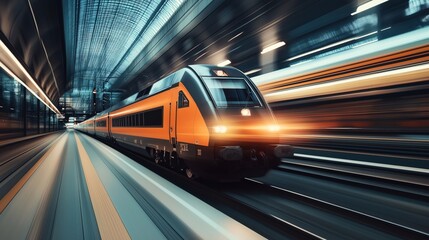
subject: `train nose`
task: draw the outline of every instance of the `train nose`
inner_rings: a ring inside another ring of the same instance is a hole
[[[289,145],[277,145],[274,149],[274,154],[277,158],[281,158],[292,157],[293,155],[293,147]]]
[[[226,146],[222,148],[219,153],[222,158],[223,159],[227,161],[239,161],[243,159],[243,152],[241,147],[237,146]]]

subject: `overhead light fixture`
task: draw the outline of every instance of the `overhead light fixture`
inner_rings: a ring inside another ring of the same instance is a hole
[[[358,44],[359,45],[352,46],[352,48],[355,48],[363,46],[374,42],[378,42],[376,41],[378,40],[374,39],[372,40]]]
[[[244,73],[246,74],[244,75],[248,75],[261,71],[261,69],[259,68],[258,69],[254,69]]]
[[[13,54],[4,43],[0,39],[0,67],[10,76],[17,81],[22,85],[37,98],[50,109],[57,114],[61,116],[61,113],[38,85],[32,77],[22,65],[20,62]],[[12,68],[21,73],[25,76],[26,82],[18,77],[11,69]],[[35,87],[35,90],[31,89]]]
[[[383,3],[389,1],[387,0],[372,0],[370,1],[365,3],[357,7],[356,11],[350,14],[352,15],[352,16],[362,12],[379,5]]]
[[[278,42],[267,47],[262,50],[261,54],[264,54],[278,48],[283,46],[287,44],[283,41],[280,42]]]
[[[9,69],[8,69],[6,65],[4,65],[0,60],[0,68],[1,68],[10,76],[15,80],[22,85],[32,94],[44,104],[50,109],[54,112],[60,115],[59,111],[51,102],[52,106],[48,104],[25,83],[19,78]],[[56,112],[54,109],[54,108],[57,110]],[[44,94],[43,91],[42,93]]]
[[[225,61],[218,63],[217,66],[225,66],[230,64],[232,62],[229,60],[225,60]]]

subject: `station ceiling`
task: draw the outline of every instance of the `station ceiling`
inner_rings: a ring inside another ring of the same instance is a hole
[[[231,61],[231,65],[239,68],[244,72],[254,71],[253,76],[289,66],[298,61],[294,57],[313,49],[318,48],[358,35],[364,35],[388,26],[392,15],[382,15],[396,8],[407,8],[409,1],[392,0],[384,4],[383,8],[376,8],[358,16],[351,15],[359,4],[367,1],[355,0],[253,0],[239,1],[217,0],[141,0],[131,1],[109,0],[0,0],[0,39],[4,41],[55,104],[65,111],[88,114],[101,111],[113,103],[134,93],[139,89],[163,76],[188,64],[204,63],[217,64],[227,59]],[[278,41],[285,41],[286,45],[273,53],[260,55],[263,48]],[[94,95],[96,104],[94,109]]]

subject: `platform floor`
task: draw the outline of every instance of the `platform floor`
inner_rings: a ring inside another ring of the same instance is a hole
[[[0,239],[141,239],[181,239],[208,238],[225,239],[229,238],[242,239],[259,239],[263,237],[157,175],[110,147],[88,136],[73,130],[68,130],[55,136],[44,150],[42,154],[38,154],[27,162],[33,165],[11,184],[10,180],[20,169],[2,179],[0,187],[4,191],[0,201]]]

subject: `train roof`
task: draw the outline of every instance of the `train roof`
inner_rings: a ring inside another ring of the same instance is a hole
[[[95,119],[108,113],[119,109],[144,98],[151,95],[152,90],[152,86],[171,77],[175,74],[186,69],[190,69],[194,72],[201,77],[226,77],[224,76],[233,77],[243,77],[244,74],[239,70],[233,67],[227,66],[221,66],[206,64],[198,64],[194,65],[189,65],[174,72],[165,77],[158,80],[149,85],[146,86],[140,90],[136,93],[128,97],[107,109],[103,111],[88,119]],[[169,84],[163,85],[164,89],[168,88],[174,85],[174,81],[170,81]],[[156,94],[157,92],[152,93]]]
[[[200,64],[196,65],[189,65],[188,67],[192,69],[198,75],[202,77],[226,77],[224,76],[233,77],[243,77],[244,74],[239,70],[233,67],[225,66],[221,67],[216,65]]]

